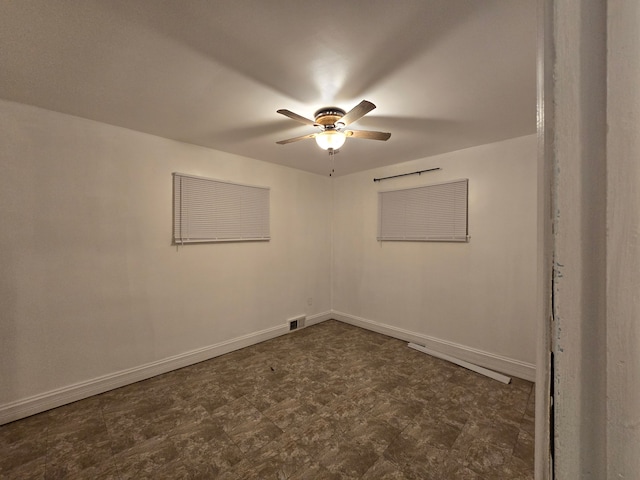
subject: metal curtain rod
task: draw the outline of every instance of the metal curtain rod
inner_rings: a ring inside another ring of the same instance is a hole
[[[440,166],[435,168],[427,169],[419,171],[391,176],[376,178],[373,179],[374,182],[379,182],[383,180],[400,177],[409,175],[413,175],[417,174],[420,175],[421,173],[434,171],[439,170],[441,170]]]

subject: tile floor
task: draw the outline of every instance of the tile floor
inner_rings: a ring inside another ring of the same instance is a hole
[[[332,320],[220,357],[15,422],[0,427],[0,479],[338,479],[533,479],[534,384],[516,378],[508,386],[406,347],[407,343]]]

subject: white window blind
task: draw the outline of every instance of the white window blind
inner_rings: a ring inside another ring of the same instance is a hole
[[[206,242],[270,240],[270,188],[238,184],[196,176],[173,173],[174,197],[174,224],[173,235],[175,244]]]
[[[399,190],[378,192],[379,207],[378,240],[385,241],[445,241],[464,242],[468,241],[468,223],[467,219],[468,201],[468,179]]]

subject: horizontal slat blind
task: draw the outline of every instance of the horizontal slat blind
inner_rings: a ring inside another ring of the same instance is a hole
[[[204,242],[270,240],[269,218],[270,214],[270,188],[238,184],[200,177],[173,173],[174,195],[174,242],[178,244]]]
[[[468,238],[468,223],[467,219],[468,205],[468,179],[463,179],[450,182],[400,190],[378,192],[379,208],[378,240],[423,241],[457,241],[466,242]]]

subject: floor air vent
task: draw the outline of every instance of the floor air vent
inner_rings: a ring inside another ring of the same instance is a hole
[[[305,324],[306,316],[300,316],[289,320],[289,329],[290,331],[302,328],[306,325]]]

